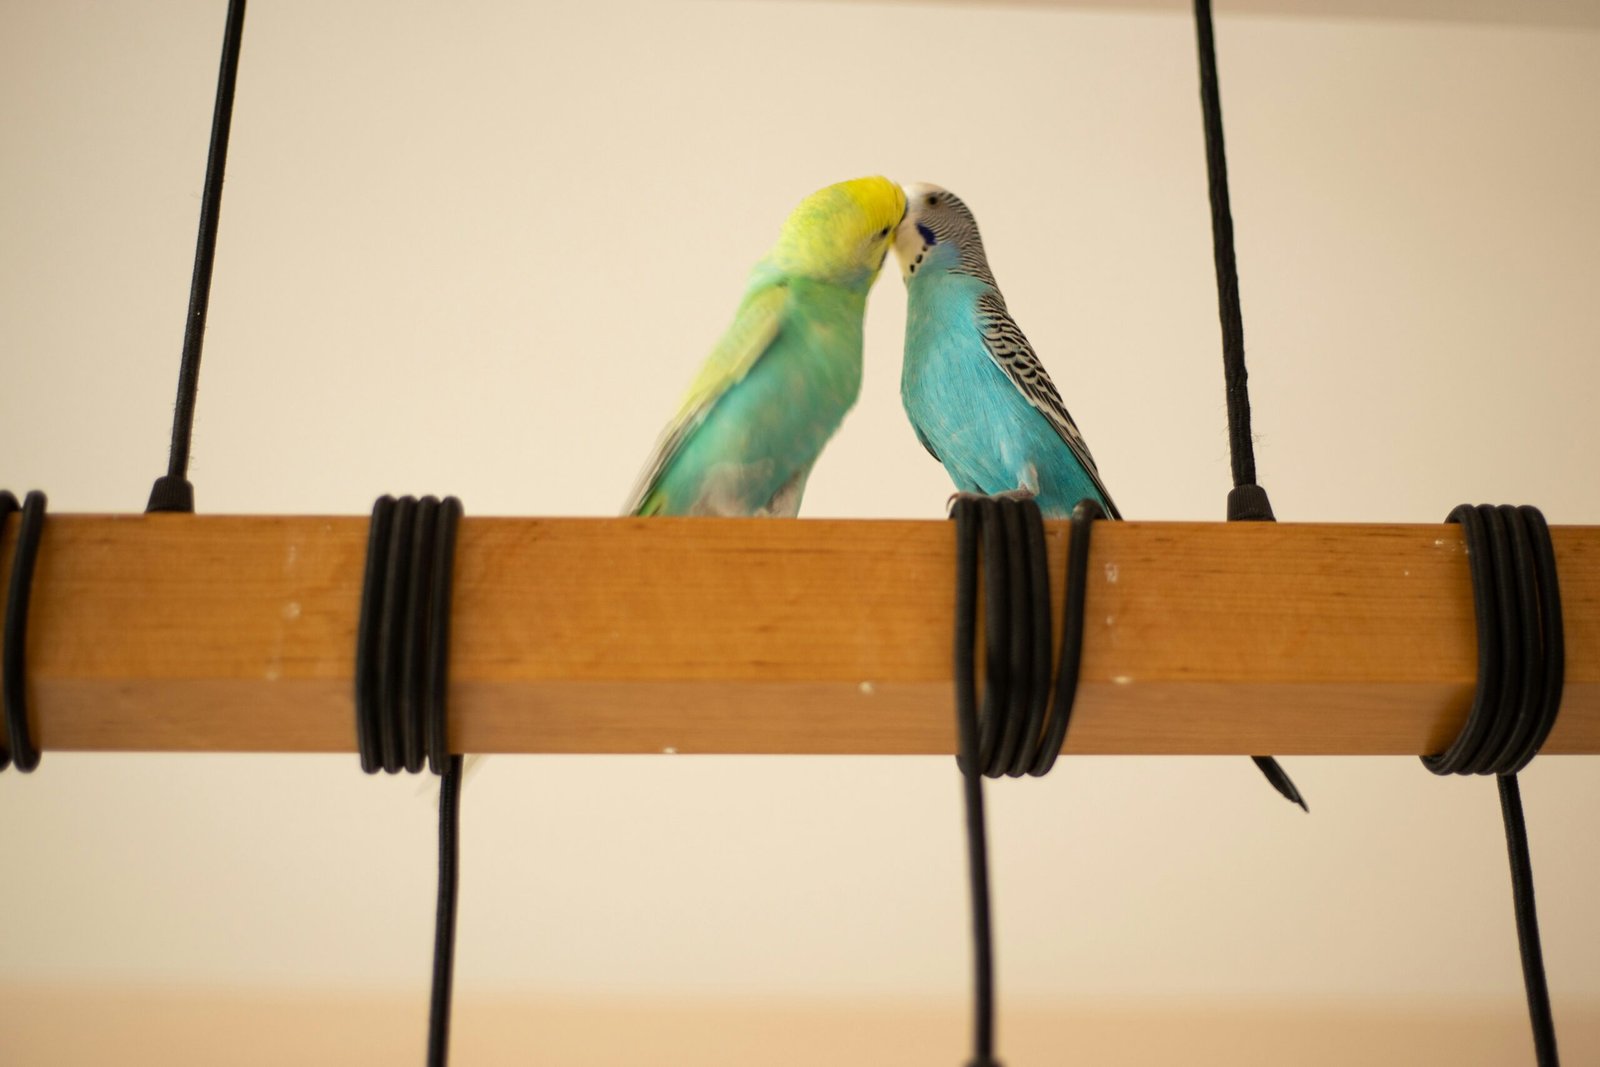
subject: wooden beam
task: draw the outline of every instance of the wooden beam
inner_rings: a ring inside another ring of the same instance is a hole
[[[453,748],[473,752],[950,753],[954,746],[951,659],[953,525],[944,522],[467,518],[460,529],[450,698]],[[1439,750],[1458,729],[1471,694],[1475,658],[1469,582],[1460,530],[1454,526],[1102,523],[1092,545],[1082,685],[1066,749],[1075,753],[1412,754]],[[365,517],[61,516],[48,517],[36,575],[29,643],[29,683],[37,742],[49,750],[353,751],[352,664],[367,523]],[[1600,526],[1555,529],[1567,624],[1565,708],[1545,751],[1600,753]],[[1051,557],[1059,601],[1067,526],[1050,524]],[[9,569],[16,524],[11,522],[0,555]]]

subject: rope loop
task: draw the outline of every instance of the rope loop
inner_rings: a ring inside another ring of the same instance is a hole
[[[448,653],[455,545],[463,507],[456,497],[385,497],[376,500],[371,516],[357,636],[355,687],[357,743],[362,769],[368,773],[420,773],[425,762],[435,775],[443,775],[449,766],[445,707],[448,684]]]
[[[4,610],[4,631],[0,646],[0,690],[3,694],[5,744],[0,753],[0,771],[13,764],[22,773],[32,772],[40,763],[41,753],[33,742],[27,703],[26,662],[27,634],[31,593],[47,503],[45,494],[37,490],[27,493],[21,506],[10,491],[0,491],[0,531],[11,514],[20,510],[21,514]]]
[[[1079,502],[1072,512],[1062,636],[1052,688],[1052,629],[1049,567],[1042,514],[1035,500],[1024,496],[979,497],[959,495],[950,513],[958,527],[957,700],[972,705],[975,734],[975,763],[964,745],[957,761],[964,771],[973,764],[986,777],[1042,776],[1051,770],[1062,749],[1075,700],[1081,653],[1091,523],[1106,516],[1102,506],[1090,497]],[[979,557],[982,561],[985,672],[982,701],[977,700],[974,666]]]
[[[1423,764],[1434,774],[1516,774],[1530,763],[1550,733],[1558,715],[1564,683],[1564,641],[1559,586],[1549,528],[1538,508],[1463,504],[1452,511],[1446,521],[1462,525],[1472,584],[1477,651],[1476,683],[1471,707],[1459,734],[1443,752],[1422,757]]]

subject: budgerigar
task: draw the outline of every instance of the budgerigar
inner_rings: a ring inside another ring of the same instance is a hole
[[[1110,518],[1120,518],[1084,440],[1042,364],[1008,310],[988,264],[974,215],[956,195],[931,184],[906,185],[907,209],[896,235],[895,249],[908,290],[908,311],[902,379],[902,402],[920,441],[944,466],[960,491],[990,495],[1019,492],[1034,495],[1045,517],[1066,517],[1081,498],[1096,497]],[[1253,757],[1268,780],[1286,799],[1306,807],[1296,787],[1271,757]]]
[[[1039,359],[1009,313],[989,267],[974,217],[962,200],[946,190],[930,184],[906,185],[907,210],[896,234],[895,247],[909,294],[901,391],[903,404],[920,441],[944,466],[960,491],[984,494],[1031,492],[1046,517],[1066,517],[1081,498],[1096,497],[1112,518],[1120,517],[1100,478],[1088,447]]]
[[[678,413],[666,427],[629,500],[625,513],[643,515],[795,516],[813,464],[859,395],[862,375],[862,328],[867,294],[884,261],[906,206],[901,187],[879,176],[834,184],[809,196],[789,216],[775,245],[753,270],[735,318],[694,379]]]

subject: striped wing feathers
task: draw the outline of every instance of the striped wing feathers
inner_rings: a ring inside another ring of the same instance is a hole
[[[1121,518],[1100,479],[1096,465],[1084,439],[1064,405],[1061,397],[1025,336],[1012,318],[999,294],[985,292],[977,298],[977,319],[984,345],[990,357],[1034,408],[1044,416],[1090,477],[1105,503],[1111,518]]]

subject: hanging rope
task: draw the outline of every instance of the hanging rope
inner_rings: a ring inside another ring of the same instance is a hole
[[[194,496],[188,473],[202,349],[208,311],[224,177],[246,1],[230,0],[215,102],[188,311],[182,352],[167,474],[155,480],[147,506],[146,512],[193,512]]]
[[[1517,774],[1504,774],[1496,776],[1507,846],[1513,892],[1513,905],[1527,1002],[1538,1067],[1560,1067],[1555,1029],[1543,959],[1534,893],[1532,866]]]
[[[991,1067],[994,1063],[994,1003],[992,934],[987,855],[987,844],[980,756],[974,653],[977,586],[978,502],[959,498],[951,512],[957,528],[957,580],[954,658],[959,753],[958,760],[962,773],[974,952],[974,1053],[968,1067]],[[986,680],[991,687],[996,683],[992,669]]]
[[[355,680],[356,733],[361,766],[368,773],[419,773],[426,764],[440,779],[438,885],[427,1064],[442,1067],[447,1063],[459,871],[459,830],[462,757],[448,753],[446,709],[449,640],[456,538],[462,510],[459,500],[385,496],[376,501],[371,517],[357,636]]]
[[[1555,724],[1564,686],[1565,650],[1558,577],[1548,525],[1537,508],[1461,504],[1446,519],[1463,527],[1472,582],[1478,663],[1473,702],[1459,735],[1444,752],[1421,759],[1433,774],[1496,774],[1511,872],[1514,909],[1528,1007],[1538,1067],[1557,1067],[1559,1061],[1535,906],[1532,869],[1517,774],[1532,761]]]
[[[1194,8],[1198,44],[1202,106],[1212,224],[1214,258],[1222,337],[1231,465],[1234,485],[1228,496],[1227,515],[1228,521],[1276,521],[1266,491],[1257,484],[1239,290],[1210,0],[1195,0]],[[1308,811],[1305,800],[1286,772],[1271,755],[1250,757],[1279,794]]]
[[[992,926],[982,778],[1048,774],[1062,749],[1075,700],[1081,654],[1091,524],[1105,513],[1094,499],[1082,500],[1072,512],[1062,636],[1052,702],[1050,585],[1047,550],[1041,511],[1032,498],[959,496],[951,511],[957,534],[957,580],[954,637],[954,671],[960,768],[963,780],[973,938],[974,990],[973,1056],[968,1067],[999,1067],[994,1055],[994,980]],[[981,547],[985,653],[984,695],[980,704],[976,688],[975,646]]]
[[[357,731],[361,765],[368,772],[421,771],[425,758],[440,777],[439,872],[427,1063],[441,1067],[447,1062],[459,865],[459,804],[463,760],[446,752],[444,712],[454,545],[461,509],[455,498],[395,501],[385,496],[374,509],[357,651]],[[152,487],[146,512],[194,512],[194,493],[188,475],[201,360],[214,264],[246,0],[230,0],[227,13],[174,415],[168,470]],[[11,646],[8,637],[6,661],[6,701],[13,753],[20,753],[12,720]],[[21,739],[26,742],[25,713]]]
[[[1210,0],[1194,0],[1199,55],[1201,93],[1213,237],[1213,247],[1222,335],[1231,463],[1234,487],[1253,485],[1256,480],[1239,290]]]
[[[1514,905],[1530,1017],[1539,1067],[1556,1067],[1558,1060],[1534,902],[1531,864],[1516,772],[1534,757],[1554,723],[1562,687],[1564,656],[1557,579],[1547,525],[1537,509],[1462,505],[1448,519],[1464,525],[1471,560],[1479,652],[1479,675],[1474,704],[1461,734],[1446,752],[1423,760],[1433,773],[1497,773],[1513,885]],[[1195,0],[1202,98],[1234,487],[1228,501],[1228,521],[1275,521],[1267,494],[1256,482],[1240,305],[1210,1]],[[1292,782],[1271,757],[1251,757],[1283,795],[1305,806]]]
[[[427,1061],[428,1067],[443,1067],[447,1063],[453,983],[453,969],[459,873],[459,844],[460,798],[463,773],[463,756],[453,755],[448,757],[440,786],[439,811],[439,861],[435,937],[430,1008]]]

